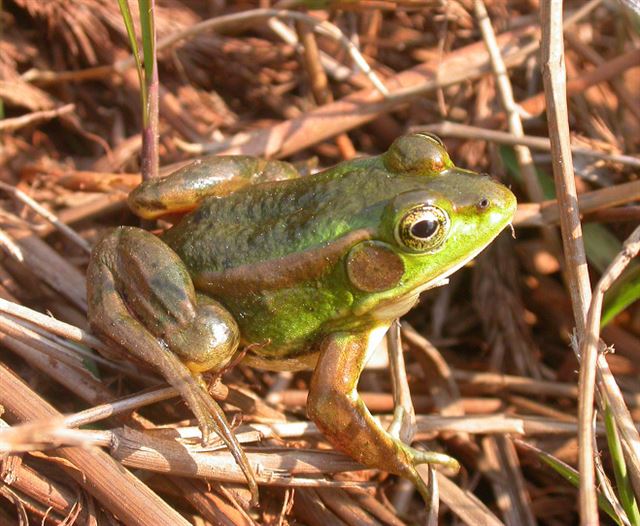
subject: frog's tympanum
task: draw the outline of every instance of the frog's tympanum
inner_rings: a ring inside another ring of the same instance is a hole
[[[393,320],[411,310],[421,292],[438,284],[482,251],[511,220],[517,205],[514,195],[504,186],[487,176],[454,167],[440,139],[429,134],[417,133],[398,138],[384,155],[348,161],[312,176],[302,177],[287,163],[240,156],[211,157],[193,162],[168,177],[145,182],[130,194],[129,205],[143,219],[186,211],[184,218],[160,237],[134,227],[120,227],[98,242],[88,268],[90,323],[96,331],[154,367],[179,391],[197,418],[205,442],[214,430],[223,439],[246,475],[255,498],[257,490],[254,474],[220,407],[209,395],[199,375],[227,367],[241,349],[248,349],[243,362],[271,370],[313,369],[306,412],[333,445],[368,467],[381,469],[411,479],[425,496],[428,490],[415,470],[418,463],[456,463],[447,455],[416,450],[385,430],[372,416],[357,392],[358,379],[369,356]]]

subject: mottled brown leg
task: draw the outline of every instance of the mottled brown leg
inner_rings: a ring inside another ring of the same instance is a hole
[[[161,266],[174,264],[173,256],[161,253],[170,249],[151,234],[138,229],[118,229],[101,241],[95,250],[88,271],[89,316],[92,329],[125,348],[139,359],[155,368],[169,383],[177,389],[198,420],[205,445],[214,431],[220,436],[244,472],[256,503],[258,494],[254,472],[245,454],[231,429],[221,408],[199,381],[199,374],[186,366],[168,342],[189,345],[182,340],[196,332],[201,343],[211,343],[212,337],[203,337],[210,322],[206,317],[210,315],[209,306],[204,306],[204,322],[201,308],[195,304],[195,294],[192,290],[180,291],[186,271],[170,276],[177,279],[162,280],[163,272],[154,278],[142,279],[140,275],[141,269],[132,268],[131,254],[125,255],[127,269],[125,273],[118,253],[132,240],[136,242],[137,253],[154,260]],[[221,366],[231,359],[236,347],[220,355],[212,354]],[[132,289],[149,287],[151,283],[157,290],[137,290],[133,298]],[[209,365],[216,366],[211,356],[206,356]],[[172,336],[163,339],[160,334],[164,332]],[[153,318],[154,308],[160,312]],[[154,297],[157,292],[162,298]]]
[[[372,416],[357,392],[357,384],[366,360],[369,343],[369,333],[350,334],[346,333],[336,333],[325,338],[321,345],[319,358],[312,379],[307,404],[307,412],[332,444],[366,466],[382,470],[402,476],[412,481],[426,500],[430,498],[429,491],[415,469],[417,465],[424,463],[435,463],[457,468],[457,462],[449,456],[434,452],[423,452],[406,445],[383,429]]]

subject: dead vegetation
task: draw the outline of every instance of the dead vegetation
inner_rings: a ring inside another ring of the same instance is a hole
[[[140,182],[141,113],[138,81],[117,1],[5,0],[1,15],[0,70],[0,382],[1,524],[301,524],[310,525],[495,524],[518,525],[615,524],[614,519],[595,508],[595,490],[604,495],[622,524],[638,524],[630,508],[640,489],[640,445],[635,425],[640,415],[640,266],[636,261],[640,215],[640,43],[638,18],[620,2],[574,1],[561,2],[542,0],[486,0],[480,0],[339,2],[327,11],[274,11],[252,2],[157,1],[161,175],[200,153],[241,153],[290,159],[305,167],[329,166],[354,156],[377,154],[408,129],[429,128],[441,134],[456,164],[495,175],[510,184],[520,199],[514,238],[505,233],[472,266],[454,275],[449,286],[429,292],[401,325],[407,377],[416,414],[414,441],[460,459],[464,471],[451,480],[438,472],[435,505],[428,510],[409,482],[369,470],[329,448],[303,412],[309,374],[278,374],[237,366],[211,389],[227,410],[261,482],[261,508],[251,509],[242,473],[224,449],[201,450],[190,411],[156,375],[121,357],[88,332],[84,276],[89,248],[109,226],[137,223],[125,207],[125,195]],[[359,385],[370,411],[387,416],[395,410],[388,369],[371,367]],[[548,464],[551,458],[580,470],[584,482],[580,492]],[[354,49],[361,52],[372,73],[364,74],[354,66]],[[327,26],[314,32],[307,15],[339,28],[342,40]],[[626,491],[619,474],[621,458],[630,482]]]

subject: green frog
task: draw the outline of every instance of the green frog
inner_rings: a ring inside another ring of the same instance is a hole
[[[129,195],[129,206],[139,217],[151,219],[178,213],[185,214],[160,237],[138,228],[120,226],[96,245],[88,267],[89,319],[93,330],[155,368],[178,390],[197,418],[205,444],[214,431],[221,437],[244,472],[255,500],[257,488],[254,472],[218,404],[210,396],[200,375],[205,372],[218,372],[229,366],[242,350],[244,363],[272,370],[313,369],[306,410],[330,443],[367,467],[381,469],[410,479],[426,498],[429,491],[415,469],[420,463],[458,464],[444,454],[416,450],[382,427],[372,416],[357,392],[358,379],[371,353],[393,321],[413,307],[421,292],[438,285],[483,250],[512,220],[517,202],[511,191],[488,176],[455,167],[440,139],[425,132],[399,137],[383,155],[346,161],[319,173],[301,178],[290,163],[242,156],[217,156],[197,160],[167,177],[144,182]]]

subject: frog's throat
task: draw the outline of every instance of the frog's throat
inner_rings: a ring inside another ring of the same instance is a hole
[[[384,322],[392,320],[400,317],[407,313],[417,303],[420,293],[447,283],[447,278],[471,261],[489,245],[499,234],[501,230],[487,242],[487,243],[471,253],[458,263],[445,271],[431,280],[419,286],[405,294],[390,300],[384,301],[375,306],[371,312],[373,319]],[[356,308],[356,314],[363,314],[363,312],[358,313]],[[359,308],[365,310],[364,305]]]

